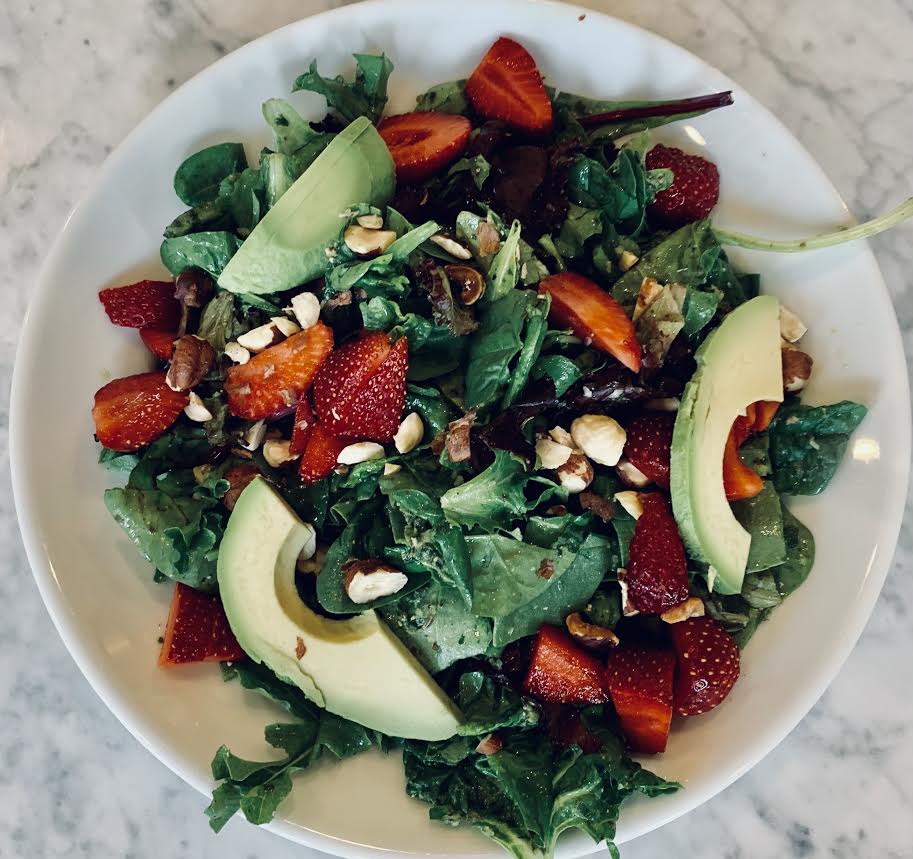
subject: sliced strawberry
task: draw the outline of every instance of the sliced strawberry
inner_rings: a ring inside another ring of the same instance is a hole
[[[606,682],[613,705],[619,717],[622,732],[629,747],[636,752],[654,754],[665,751],[672,718],[673,686],[676,661],[674,652],[665,648],[623,645],[609,653],[606,671]]]
[[[616,300],[592,281],[580,275],[567,272],[546,277],[539,285],[539,293],[550,293],[551,301],[549,317],[555,324],[572,329],[575,335],[615,357],[626,367],[634,372],[639,372],[641,361],[641,347],[636,337],[633,323]]]
[[[92,414],[95,425],[95,433],[100,443],[109,449],[124,452],[136,450],[150,443],[164,433],[177,419],[189,402],[189,394],[174,391],[166,384],[164,371],[130,376],[112,381],[96,392]]]
[[[298,455],[304,452],[313,429],[316,422],[313,410],[307,397],[302,397],[297,407],[294,420],[290,445],[290,454]]]
[[[738,678],[740,671],[740,654],[736,641],[711,617],[695,617],[672,625],[670,629],[673,646],[677,654],[678,666],[674,692],[674,708],[676,713],[685,716],[695,715],[709,711],[721,703],[728,695]]]
[[[293,335],[279,344],[269,347],[246,363],[232,366],[227,373],[225,384],[230,414],[252,420],[266,419],[295,407],[311,383],[320,365],[331,351],[333,344],[333,331],[319,321],[314,326]]]
[[[708,217],[719,198],[719,174],[715,164],[699,156],[688,154],[677,148],[657,144],[646,154],[645,164],[649,170],[664,168],[670,169],[674,175],[671,187],[658,193],[649,208],[650,217],[658,223],[671,227],[676,227]]]
[[[310,433],[307,444],[299,464],[299,475],[304,483],[311,484],[327,477],[337,465],[337,459],[339,454],[348,442],[339,438],[331,433],[319,423],[314,425]]]
[[[233,635],[218,595],[203,593],[178,582],[175,586],[159,661],[159,666],[173,666],[178,664],[205,661],[226,661],[243,659],[246,655]]]
[[[635,608],[642,613],[661,613],[683,602],[689,595],[689,585],[686,556],[682,541],[669,504],[658,491],[641,495],[643,511],[636,524],[629,548],[628,564],[624,578],[631,599]]]
[[[465,93],[476,112],[486,119],[500,120],[517,129],[533,133],[542,133],[550,130],[553,122],[552,105],[542,81],[542,77],[533,58],[525,48],[512,39],[501,37],[492,45],[466,83]]]
[[[178,338],[175,330],[152,328],[142,328],[139,333],[143,342],[152,353],[162,360],[167,361],[171,359],[174,349],[174,343]]]
[[[399,426],[405,401],[406,375],[408,368],[408,340],[403,336],[392,347],[388,355],[378,369],[358,391],[345,414],[346,435],[386,443],[391,441]]]
[[[545,702],[577,705],[602,703],[608,700],[600,661],[579,647],[563,629],[543,624],[539,629],[533,651],[532,658],[523,686],[527,693]]]
[[[747,435],[739,422],[742,418],[737,418],[728,438],[724,449],[723,464],[723,481],[727,500],[732,501],[756,497],[763,489],[763,481],[757,473],[743,462],[739,454],[739,447]]]
[[[671,446],[675,416],[666,412],[652,412],[637,416],[625,425],[626,436],[624,455],[634,466],[653,482],[665,489],[669,489]]]
[[[423,181],[457,159],[465,149],[471,132],[471,123],[467,118],[457,115],[432,112],[417,112],[387,117],[382,120],[377,130],[389,149],[394,162],[398,181],[410,183]]]
[[[781,403],[777,401],[759,401],[754,404],[755,408],[755,418],[752,428],[754,432],[761,432],[767,429],[772,421]]]
[[[158,281],[144,280],[133,284],[120,287],[106,288],[99,293],[99,298],[111,322],[119,326],[133,328],[149,328],[176,329],[181,317],[180,305],[174,296],[175,287],[172,281]]]

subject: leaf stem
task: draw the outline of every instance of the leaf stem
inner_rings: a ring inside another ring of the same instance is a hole
[[[733,104],[732,91],[724,91],[706,95],[639,106],[622,108],[602,113],[580,116],[576,118],[579,124],[585,128],[614,123],[657,117],[708,111]]]
[[[719,241],[723,244],[764,251],[791,253],[825,248],[876,235],[904,221],[913,216],[913,197],[910,197],[888,213],[855,226],[842,228],[803,239],[785,240],[765,239],[738,232],[725,230],[714,226],[713,231]]]

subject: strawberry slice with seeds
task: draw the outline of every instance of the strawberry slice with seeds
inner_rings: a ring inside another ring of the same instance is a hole
[[[294,419],[289,451],[292,455],[301,455],[305,450],[316,422],[312,408],[306,396],[302,398],[297,407]]]
[[[299,464],[299,474],[304,484],[310,484],[326,478],[336,468],[338,455],[346,445],[346,441],[334,435],[318,422],[311,429],[308,440]]]
[[[178,339],[177,334],[174,330],[153,328],[142,328],[139,333],[144,345],[155,355],[160,359],[166,361],[171,360],[174,350],[174,342]]]
[[[245,364],[233,365],[227,372],[225,386],[230,414],[252,420],[261,420],[286,412],[297,405],[310,385],[322,362],[331,352],[333,345],[333,331],[321,322],[293,335],[282,342],[262,351]]]
[[[673,174],[673,181],[670,187],[658,193],[648,209],[652,220],[669,227],[677,227],[708,217],[719,198],[719,175],[716,165],[700,156],[690,155],[679,149],[658,144],[647,153],[645,163],[648,170],[664,168],[670,169]]]
[[[524,686],[526,692],[544,702],[581,705],[603,703],[608,698],[603,675],[603,669],[598,659],[580,648],[563,629],[548,625],[542,625],[538,632]]]
[[[359,390],[346,410],[345,423],[346,435],[386,443],[391,441],[399,426],[405,402],[406,375],[408,368],[408,340],[403,336],[393,346],[381,365]]]
[[[387,145],[394,162],[398,181],[410,183],[424,181],[457,159],[465,149],[471,132],[471,122],[463,116],[431,112],[416,112],[388,117],[382,120],[378,127],[378,133]]]
[[[629,747],[636,752],[654,754],[665,751],[670,728],[673,709],[673,686],[676,662],[675,654],[667,648],[623,645],[609,653],[606,670],[606,682],[613,705],[619,717],[622,732]]]
[[[549,131],[553,123],[552,106],[534,59],[524,47],[512,39],[501,37],[492,45],[466,83],[465,93],[476,112],[486,119],[500,120],[517,129],[537,134]]]
[[[697,715],[715,708],[725,699],[738,679],[740,672],[740,654],[736,641],[711,617],[695,617],[672,625],[670,629],[673,647],[677,655],[678,669],[675,683],[673,705],[676,713],[683,716]]]
[[[669,489],[671,446],[675,418],[673,414],[658,412],[638,415],[625,425],[626,435],[624,455],[634,466],[653,482],[665,489]]]
[[[631,599],[635,608],[645,614],[661,613],[683,602],[689,595],[689,585],[686,556],[682,541],[669,504],[661,494],[654,492],[641,495],[643,511],[636,524],[629,548],[629,561],[624,579]]]
[[[170,281],[160,281],[145,280],[129,285],[104,289],[99,292],[99,298],[111,322],[118,326],[141,329],[146,328],[177,329],[181,314],[180,305],[174,296],[174,283]]]
[[[189,394],[174,391],[165,383],[165,372],[154,372],[130,376],[112,381],[96,392],[92,414],[95,425],[95,434],[101,444],[109,449],[121,452],[133,451],[145,446],[163,434],[177,419],[189,401]]]
[[[558,326],[571,328],[576,336],[613,356],[632,372],[638,372],[641,364],[641,347],[636,337],[633,323],[616,300],[592,281],[578,274],[566,272],[546,277],[539,285],[539,293],[548,293],[551,297],[549,319]]]
[[[204,593],[177,582],[174,591],[159,661],[160,666],[172,666],[184,663],[207,661],[229,661],[242,659],[246,656],[232,632],[220,599],[216,594]]]

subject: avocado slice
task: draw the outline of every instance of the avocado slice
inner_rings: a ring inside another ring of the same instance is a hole
[[[314,613],[299,597],[295,583],[295,562],[307,538],[307,530],[285,501],[261,478],[256,478],[242,493],[233,510],[220,547],[217,569],[221,597],[231,628],[244,651],[257,662],[265,664],[282,679],[299,687],[314,703],[334,713],[391,736],[434,741],[454,736],[460,721],[460,712],[400,641],[371,609],[345,620],[332,620]]]
[[[760,400],[783,401],[779,321],[779,302],[775,297],[764,295],[746,302],[727,316],[718,329],[711,333],[696,353],[697,369],[685,389],[675,423],[672,442],[670,484],[674,514],[686,545],[693,556],[710,564],[717,573],[713,589],[726,594],[740,593],[752,538],[735,517],[725,495],[722,466],[725,444],[734,421],[750,404]]]
[[[233,293],[269,294],[286,290],[313,279],[324,273],[327,261],[324,250],[338,238],[343,222],[339,215],[352,205],[365,202],[379,207],[385,205],[393,195],[395,184],[394,165],[387,146],[367,118],[361,116],[340,132],[258,223],[223,270],[218,280],[219,286]]]

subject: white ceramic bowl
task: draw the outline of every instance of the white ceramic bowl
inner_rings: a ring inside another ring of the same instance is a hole
[[[97,465],[90,413],[93,392],[109,378],[143,370],[149,359],[135,332],[110,326],[96,298],[99,288],[165,272],[156,258],[162,228],[182,208],[170,189],[173,170],[186,155],[207,143],[242,138],[253,153],[269,139],[259,111],[262,100],[287,93],[295,76],[316,56],[324,73],[349,70],[351,52],[383,48],[395,62],[392,109],[409,109],[414,93],[436,82],[466,75],[496,35],[511,34],[529,47],[549,81],[563,89],[608,97],[678,97],[732,88],[736,105],[666,130],[661,137],[703,148],[720,167],[723,191],[716,219],[728,227],[774,236],[802,235],[845,222],[847,214],[835,190],[809,155],[777,121],[734,83],[686,51],[635,27],[570,5],[504,0],[425,3],[382,1],[338,9],[280,29],[215,63],[162,103],[106,161],[92,193],[74,211],[46,261],[22,334],[12,389],[11,452],[16,502],[28,555],[44,600],[69,650],[94,688],[125,726],[164,763],[203,793],[210,790],[209,761],[220,742],[245,756],[263,755],[262,728],[277,715],[270,705],[221,680],[213,665],[161,671],[155,661],[171,588],[151,583],[151,571],[104,509],[101,493],[113,478]],[[812,326],[804,345],[817,361],[810,400],[860,399],[871,408],[835,480],[823,496],[794,504],[817,538],[818,557],[810,580],[764,624],[745,653],[742,677],[724,707],[675,725],[667,753],[650,764],[661,773],[682,781],[686,789],[665,799],[633,801],[624,809],[617,840],[626,841],[692,809],[743,774],[783,738],[819,697],[858,638],[883,583],[898,534],[910,457],[910,410],[901,343],[892,307],[873,256],[864,243],[793,257],[734,253],[743,268],[762,272],[764,289],[778,295]],[[399,760],[371,754],[301,775],[272,830],[290,838],[339,855],[365,856],[377,849],[435,854],[485,855],[499,852],[475,833],[429,823],[426,806],[405,797]],[[562,842],[566,857],[592,850],[592,843],[580,835]],[[299,105],[317,109],[320,99],[295,97]]]

